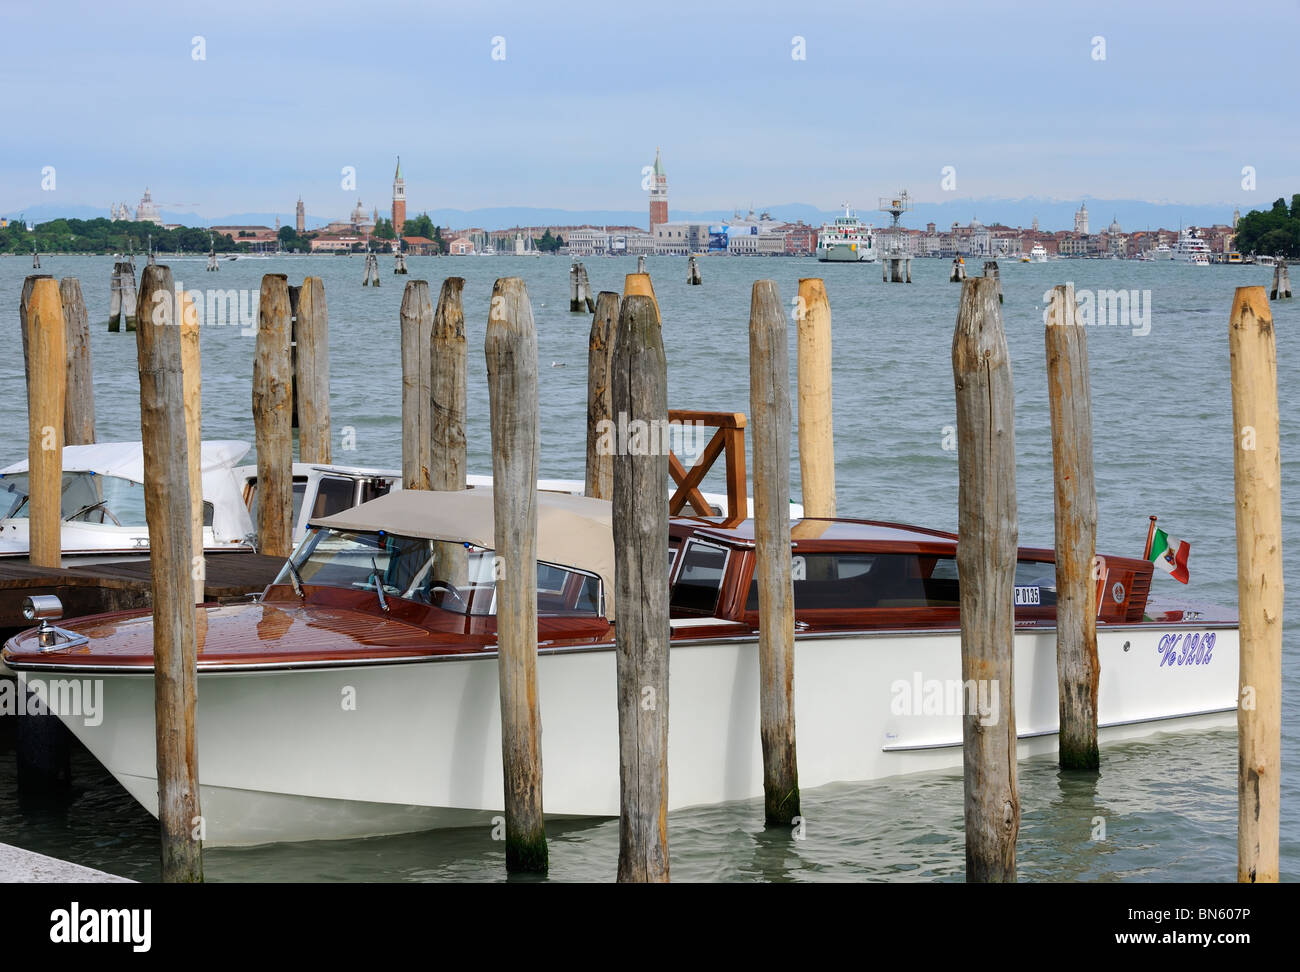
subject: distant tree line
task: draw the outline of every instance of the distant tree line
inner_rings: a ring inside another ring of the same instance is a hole
[[[1289,210],[1284,199],[1279,197],[1268,212],[1253,210],[1239,219],[1234,240],[1234,248],[1239,252],[1300,258],[1300,193],[1293,194]]]
[[[40,252],[105,253],[146,252],[151,237],[155,251],[207,253],[211,245],[218,252],[242,252],[251,249],[248,243],[239,243],[226,234],[211,234],[208,229],[183,227],[168,230],[154,224],[96,218],[88,220],[74,219],[58,219],[39,224],[29,231],[24,220],[19,216],[0,232],[0,253],[30,253],[34,248]]]

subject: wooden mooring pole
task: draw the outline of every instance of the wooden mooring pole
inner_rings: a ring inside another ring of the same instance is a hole
[[[1073,284],[1055,286],[1049,307],[1045,335],[1054,478],[1057,672],[1059,707],[1058,760],[1062,770],[1098,770],[1097,716],[1099,675],[1096,629],[1098,583],[1094,572],[1097,512],[1093,457],[1090,379],[1085,326],[1078,319]]]
[[[1270,299],[1276,300],[1283,299],[1290,299],[1292,295],[1289,279],[1288,265],[1285,259],[1278,257],[1274,270],[1274,276]]]
[[[949,279],[950,282],[963,282],[967,277],[965,264],[961,257],[955,257],[953,261]]]
[[[292,382],[290,352],[290,306],[287,279],[285,274],[265,274],[261,284],[252,391],[252,400],[257,459],[257,510],[258,552],[267,556],[288,558],[292,550]]]
[[[29,491],[29,561],[34,566],[58,568],[62,565],[61,523],[62,477],[67,369],[66,330],[58,283],[51,276],[33,279],[26,307],[27,373]]]
[[[108,327],[109,332],[119,332],[124,323],[126,331],[134,331],[136,326],[137,304],[134,265],[128,261],[119,261],[114,263],[114,269],[111,281],[110,308]]]
[[[299,434],[299,456],[302,463],[325,464],[332,462],[332,437],[330,399],[330,368],[327,306],[323,282],[319,277],[307,276],[299,290],[296,315],[295,388]]]
[[[1238,882],[1275,883],[1279,878],[1283,596],[1281,485],[1276,343],[1273,322],[1263,286],[1236,288],[1229,326],[1233,418],[1240,645],[1238,712]]]
[[[960,578],[962,681],[981,689],[980,696],[998,700],[991,720],[968,702],[963,719],[966,874],[967,882],[1010,882],[1016,879],[1015,848],[1020,816],[1016,777],[1016,741],[1014,695],[1014,615],[1013,594],[1018,538],[1015,480],[1014,403],[1010,361],[993,277],[980,277],[964,281],[951,354],[955,383],[959,470],[958,571]]]
[[[151,325],[137,329],[146,516],[151,538],[150,553],[152,582],[157,779],[163,881],[173,883],[199,882],[203,880],[201,842],[203,827],[200,805],[196,733],[197,631],[191,572],[191,501],[181,338],[171,268],[152,264],[142,272],[139,303],[150,310]]]
[[[836,504],[832,404],[832,350],[831,311],[823,280],[819,278],[801,278],[799,282],[797,310],[798,435],[802,498],[805,516],[815,518],[833,518],[836,514]]]
[[[52,275],[42,274],[33,274],[27,276],[24,280],[20,295],[19,310],[20,332],[26,381],[30,381],[30,365],[28,323],[28,309],[31,299],[32,291],[36,282],[43,279],[53,279]]]
[[[1003,303],[1003,294],[1000,279],[1000,272],[998,264],[996,260],[985,261],[983,265],[983,276],[990,277],[997,281],[997,298],[999,303]]]
[[[430,394],[431,404],[430,489],[452,491],[465,489],[467,481],[467,355],[462,298],[464,278],[448,276],[442,283],[433,322],[430,356],[431,370]]]
[[[691,255],[688,260],[687,285],[702,285],[702,278],[696,255]]]
[[[431,362],[430,358],[434,312],[430,299],[428,283],[424,280],[410,280],[406,283],[400,310],[402,381],[402,468],[404,489],[431,489],[430,479],[432,431]]]
[[[205,585],[205,549],[203,541],[203,504],[201,448],[201,385],[200,322],[197,309],[187,292],[181,295],[182,305],[178,323],[180,332],[183,396],[183,407],[186,433],[190,503],[191,567],[190,573],[195,604],[203,604]]]
[[[613,452],[601,446],[600,426],[602,422],[616,422],[612,398],[611,368],[620,312],[619,295],[613,292],[603,291],[598,295],[589,338],[587,424],[587,441],[584,496],[610,500],[613,495]]]
[[[754,466],[755,533],[759,612],[760,731],[764,769],[765,819],[768,826],[789,825],[800,813],[796,749],[794,695],[794,615],[790,521],[790,459],[791,415],[786,317],[775,280],[759,280],[753,284],[749,328],[750,376],[750,421]]]
[[[537,497],[539,414],[536,335],[531,307],[522,278],[499,278],[494,285],[485,342],[493,461],[495,554],[498,559],[497,628],[505,807],[506,861],[508,871],[545,872],[549,862],[543,816],[542,793],[541,729],[537,687]]]
[[[67,368],[64,436],[66,445],[94,444],[95,440],[95,410],[88,314],[79,282],[74,276],[60,279],[59,288],[65,322],[66,334]]]
[[[638,455],[628,448],[613,456],[613,520],[616,586],[616,655],[620,764],[620,848],[617,874],[619,882],[666,882],[669,878],[667,823],[668,791],[669,638],[668,576],[662,565],[668,561],[668,511],[662,495],[669,471],[668,455],[654,448]],[[666,361],[658,312],[652,299],[638,294],[623,302],[614,339],[612,367],[612,411],[656,429],[668,421]]]

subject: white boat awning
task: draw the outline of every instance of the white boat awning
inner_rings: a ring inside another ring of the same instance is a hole
[[[357,532],[386,532],[410,537],[466,543],[486,549],[495,549],[493,490],[477,487],[460,491],[398,490],[334,515],[310,520],[310,525]],[[606,616],[614,619],[614,551],[612,535],[612,505],[607,501],[564,493],[537,492],[538,529],[538,560],[593,573],[601,577],[605,588]]]
[[[142,442],[111,442],[82,445],[65,446],[63,450],[63,468],[65,472],[92,472],[98,475],[121,477],[138,483],[144,483],[144,463]],[[205,473],[227,467],[233,467],[251,448],[249,443],[237,440],[215,440],[202,442],[201,472]],[[0,470],[0,475],[28,473],[28,460],[25,459]]]

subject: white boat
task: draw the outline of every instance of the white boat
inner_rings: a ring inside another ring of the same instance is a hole
[[[1211,249],[1199,236],[1193,226],[1180,233],[1180,237],[1172,252],[1172,259],[1178,262],[1188,263],[1200,266],[1210,266]]]
[[[201,608],[197,727],[201,807],[210,845],[353,837],[486,824],[503,807],[491,492],[477,489],[457,493],[397,492],[317,522],[282,574],[259,601]],[[963,707],[987,726],[1001,699],[1014,701],[1019,756],[1053,752],[1058,721],[1053,551],[1022,548],[1016,572],[1014,686],[962,684],[955,535],[872,521],[806,520],[795,525],[795,698],[800,785],[806,787],[961,766]],[[670,539],[669,809],[755,798],[763,794],[752,523],[728,530],[708,521],[674,519]],[[616,700],[614,566],[610,503],[542,492],[538,496],[539,697],[545,811],[551,817],[616,817],[619,812],[619,739]],[[1147,596],[1153,567],[1147,560],[1106,557],[1098,624],[1100,743],[1234,722],[1238,672],[1237,619],[1229,612],[1161,605]],[[60,718],[141,804],[157,813],[151,617],[142,613],[91,618],[12,637],[0,655],[3,666],[29,680],[95,678],[104,686],[100,719],[60,712]]]
[[[1047,251],[1041,242],[1035,244],[1031,249],[1030,254],[1031,260],[1036,263],[1046,263],[1048,259]]]
[[[1167,243],[1161,243],[1156,246],[1146,251],[1146,259],[1156,261],[1170,261],[1174,259],[1174,251]]]
[[[817,259],[822,262],[877,262],[878,253],[873,229],[859,220],[850,206],[844,204],[844,215],[836,218],[833,223],[824,224],[819,233],[816,251]]]

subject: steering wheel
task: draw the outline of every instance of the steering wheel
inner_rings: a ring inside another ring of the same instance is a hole
[[[429,591],[431,602],[434,592],[441,590],[444,594],[439,606],[445,606],[448,596],[455,600],[462,611],[467,606],[463,596],[455,585],[449,582],[435,579],[430,582]]]
[[[66,522],[71,522],[87,515],[97,509],[101,510],[102,514],[100,523],[103,523],[103,516],[107,516],[117,526],[122,526],[120,521],[107,506],[105,501],[101,501],[85,506],[73,514],[66,518]]]

